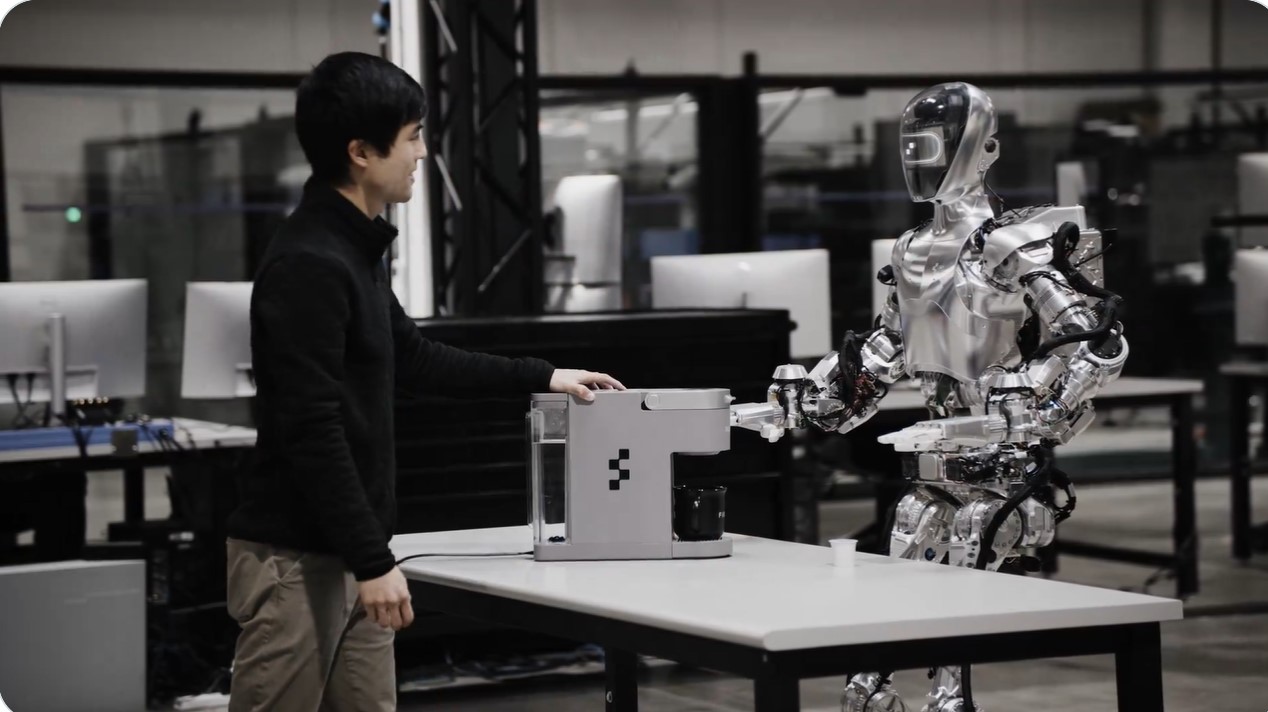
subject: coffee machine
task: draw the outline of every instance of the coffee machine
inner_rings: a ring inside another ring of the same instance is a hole
[[[683,523],[694,514],[698,520],[681,525],[675,534],[673,454],[709,455],[730,449],[730,392],[726,389],[639,389],[595,391],[592,402],[567,394],[533,394],[527,421],[530,462],[530,519],[534,534],[534,559],[544,561],[579,560],[711,558],[730,556],[733,542],[721,534],[725,513],[716,489],[678,492]],[[711,521],[699,522],[701,514]]]

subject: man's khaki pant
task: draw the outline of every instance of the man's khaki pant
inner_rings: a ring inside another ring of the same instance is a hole
[[[231,538],[227,542],[228,576],[228,612],[242,626],[236,647],[229,710],[235,712],[266,710],[273,712],[382,712],[396,710],[393,631],[374,624],[358,601],[356,581],[338,557],[300,552]]]

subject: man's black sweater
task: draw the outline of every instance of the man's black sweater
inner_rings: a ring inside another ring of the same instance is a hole
[[[339,554],[359,581],[388,573],[396,563],[387,543],[395,525],[394,391],[467,396],[548,391],[553,367],[538,359],[510,359],[468,352],[426,340],[400,306],[387,280],[382,257],[397,231],[382,219],[372,220],[336,190],[310,181],[300,204],[269,244],[256,276],[250,311],[253,367],[257,389],[257,464],[246,476],[241,506],[229,517],[228,536],[302,551]]]

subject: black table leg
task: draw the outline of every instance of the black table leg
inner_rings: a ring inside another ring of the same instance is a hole
[[[637,654],[628,651],[605,648],[606,702],[606,712],[637,712],[638,706],[637,683],[637,673],[638,661]]]
[[[794,712],[800,709],[799,690],[799,682],[798,678],[782,675],[768,674],[757,677],[754,682],[755,696],[755,712]]]
[[[1121,639],[1116,656],[1117,695],[1119,712],[1163,712],[1163,701],[1161,661],[1160,628],[1158,623],[1134,625]]]
[[[1174,395],[1171,405],[1173,433],[1173,476],[1174,480],[1173,503],[1174,520],[1173,535],[1176,575],[1177,597],[1184,598],[1198,592],[1199,588],[1195,485],[1196,471],[1196,447],[1194,441],[1194,421],[1192,395]]]
[[[144,503],[145,499],[144,486],[144,469],[139,467],[129,467],[124,470],[124,490],[123,494],[124,504],[124,518],[126,523],[130,525],[138,525],[144,521]]]
[[[1250,526],[1250,484],[1249,421],[1250,411],[1248,390],[1252,383],[1251,379],[1230,377],[1230,443],[1229,450],[1231,491],[1233,556],[1244,562],[1251,557]]]

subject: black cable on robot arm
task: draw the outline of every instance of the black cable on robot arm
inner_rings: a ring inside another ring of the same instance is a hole
[[[1066,276],[1072,286],[1082,293],[1105,299],[1117,296],[1112,292],[1096,285],[1092,282],[1076,268],[1070,264],[1069,257],[1078,243],[1080,232],[1078,225],[1072,222],[1064,222],[1053,235],[1056,240],[1052,264],[1056,267]]]
[[[1065,222],[1054,232],[1054,254],[1050,264],[1064,275],[1070,286],[1081,293],[1102,299],[1102,307],[1099,322],[1094,329],[1052,337],[1040,344],[1032,355],[1030,359],[1042,358],[1055,349],[1068,344],[1088,341],[1098,348],[1111,336],[1118,320],[1118,310],[1123,301],[1120,296],[1093,283],[1069,262],[1069,257],[1078,242],[1080,231],[1078,225],[1072,222]],[[1037,273],[1031,279],[1048,276],[1044,273]]]
[[[1059,347],[1073,343],[1096,341],[1095,347],[1099,347],[1113,334],[1113,330],[1117,322],[1117,311],[1121,298],[1115,295],[1104,301],[1100,322],[1096,327],[1090,330],[1071,333],[1053,337],[1040,344],[1031,356],[1031,360],[1045,357],[1053,350]]]
[[[1059,523],[1069,518],[1075,509],[1077,504],[1077,497],[1074,490],[1072,482],[1067,473],[1054,466],[1051,469],[1051,479],[1054,485],[1062,489],[1066,496],[1067,500],[1064,506],[1056,508],[1055,517],[1055,523]]]

